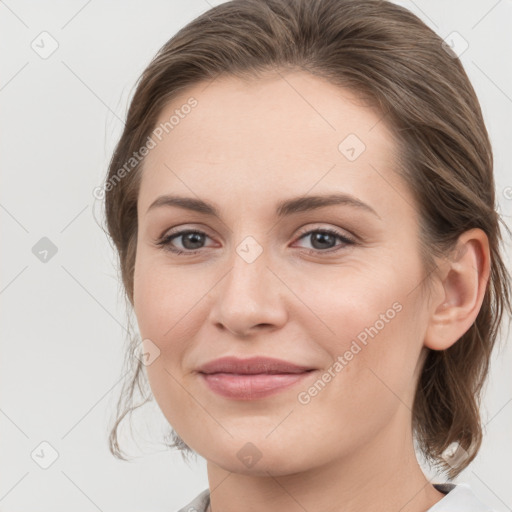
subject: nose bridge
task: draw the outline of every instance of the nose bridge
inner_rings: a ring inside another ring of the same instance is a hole
[[[264,298],[266,288],[267,299],[269,292],[268,287],[272,286],[268,278],[270,273],[267,267],[268,263],[268,252],[263,250],[263,248],[252,241],[244,241],[236,247],[233,255],[231,259],[231,270],[226,278],[226,282],[223,290],[224,299],[239,304],[243,301],[257,303]]]
[[[282,323],[285,319],[285,311],[281,302],[279,281],[267,267],[269,251],[264,251],[262,246],[251,237],[246,237],[234,250],[230,262],[230,269],[215,295],[215,303],[212,309],[212,319],[216,324],[221,324],[229,330],[233,332],[243,333],[255,326],[262,324],[275,326]]]

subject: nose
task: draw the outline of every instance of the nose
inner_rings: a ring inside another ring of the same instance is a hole
[[[265,329],[270,331],[280,328],[286,323],[287,317],[284,295],[286,288],[282,281],[277,277],[276,272],[269,268],[267,259],[264,252],[255,261],[247,262],[235,252],[231,268],[210,293],[213,303],[210,313],[210,320],[219,329],[226,330],[239,337],[245,337]]]

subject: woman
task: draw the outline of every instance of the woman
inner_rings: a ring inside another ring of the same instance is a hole
[[[495,209],[492,151],[476,95],[459,60],[437,35],[408,10],[387,2],[368,0],[237,0],[214,7],[187,25],[166,44],[143,73],[129,109],[126,126],[112,158],[105,187],[107,228],[118,252],[123,283],[143,341],[133,340],[135,373],[119,403],[120,414],[111,434],[111,451],[121,458],[116,429],[126,414],[136,385],[142,386],[145,371],[155,399],[172,428],[173,444],[185,453],[198,453],[207,460],[209,487],[182,509],[214,512],[249,511],[403,511],[488,510],[465,485],[431,483],[420,470],[415,450],[452,479],[475,458],[482,440],[479,399],[504,309],[510,310],[510,279],[500,253],[499,217]]]

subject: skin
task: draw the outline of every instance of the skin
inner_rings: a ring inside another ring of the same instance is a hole
[[[424,476],[414,454],[411,430],[411,412],[415,387],[426,349],[445,350],[470,328],[481,305],[489,271],[489,250],[486,235],[476,228],[461,235],[459,259],[439,261],[429,294],[421,285],[424,273],[418,250],[418,216],[411,193],[394,170],[395,144],[391,130],[380,115],[358,101],[354,94],[301,71],[260,77],[249,82],[228,76],[194,86],[176,98],[162,111],[159,122],[164,122],[192,96],[199,102],[146,156],[138,201],[138,234],[134,281],[134,307],[141,336],[161,353],[146,369],[151,388],[162,412],[181,438],[206,460],[213,512],[298,511],[425,511],[443,497]],[[317,368],[304,381],[270,397],[249,401],[228,399],[209,390],[196,371],[201,364],[225,355],[275,357]],[[388,321],[308,404],[298,402],[298,393],[308,389],[356,339],[397,302],[402,309]],[[373,208],[376,214],[348,205],[333,205],[277,219],[275,212],[277,202],[294,197],[330,194],[336,192],[349,193]],[[219,217],[167,205],[147,210],[158,196],[171,193],[203,200],[218,206]],[[202,245],[185,236],[177,237],[169,244],[184,251],[199,247],[197,255],[176,255],[156,243],[174,228],[199,230],[207,234]],[[367,148],[351,162],[337,148],[348,134],[355,134]],[[235,250],[248,235],[254,238],[263,252],[250,264]],[[357,242],[348,246],[335,236],[318,245],[309,230],[335,229],[343,236],[355,235]],[[243,447],[262,457],[252,466],[243,463],[237,455]]]

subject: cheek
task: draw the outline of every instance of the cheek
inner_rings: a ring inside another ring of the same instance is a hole
[[[201,300],[211,287],[206,279],[200,279],[191,266],[186,269],[178,271],[152,258],[141,256],[136,262],[134,276],[134,308],[141,336],[152,339],[163,350],[172,344],[168,343],[174,339],[181,339],[184,329],[190,328],[191,323],[197,323],[197,315],[201,313]]]
[[[403,278],[399,278],[391,267],[384,265],[359,265],[355,266],[329,267],[312,271],[292,281],[294,290],[297,296],[310,310],[301,317],[309,322],[311,330],[311,322],[316,321],[319,335],[331,334],[334,347],[342,340],[352,339],[360,334],[363,342],[365,329],[376,324],[379,331],[397,317],[397,312],[407,293],[408,287]],[[300,318],[295,317],[296,322],[302,323]]]
[[[189,272],[178,271],[146,254],[139,254],[134,268],[134,308],[141,339],[152,341],[148,345],[158,355],[145,369],[152,392],[168,421],[173,425],[180,425],[184,411],[193,406],[187,393],[183,393],[181,360],[183,353],[192,346],[190,341],[194,336],[193,331],[205,320],[198,317],[202,314],[200,299],[208,289],[203,281],[203,287],[197,278],[191,278]]]
[[[322,319],[335,331],[336,335],[327,334],[316,338],[331,358],[331,364],[324,369],[316,382],[309,388],[300,389],[301,395],[297,397],[300,404],[299,411],[308,431],[315,428],[318,422],[327,424],[340,440],[340,444],[333,450],[346,451],[349,446],[341,441],[351,439],[353,443],[368,441],[372,439],[390,423],[394,417],[407,416],[412,406],[415,387],[415,369],[421,347],[415,320],[416,306],[407,295],[409,288],[401,286],[379,287],[374,281],[371,287],[364,286],[332,294],[331,302],[325,301]],[[308,425],[308,418],[315,418],[315,424]],[[313,321],[307,329],[314,334]],[[317,330],[318,334],[318,320],[315,319]],[[328,449],[323,455],[329,456]]]
[[[345,387],[350,383],[351,388],[360,390],[354,393],[360,399],[369,398],[375,387],[382,389],[386,394],[386,384],[401,394],[408,394],[422,345],[423,321],[420,315],[421,304],[416,293],[411,293],[419,281],[420,269],[413,259],[393,265],[389,264],[368,266],[363,269],[344,269],[338,273],[334,272],[329,280],[308,278],[308,305],[315,315],[310,312],[302,318],[307,319],[307,324],[302,321],[303,328],[308,330],[314,341],[320,342],[333,361],[342,360],[333,371],[340,386]]]

